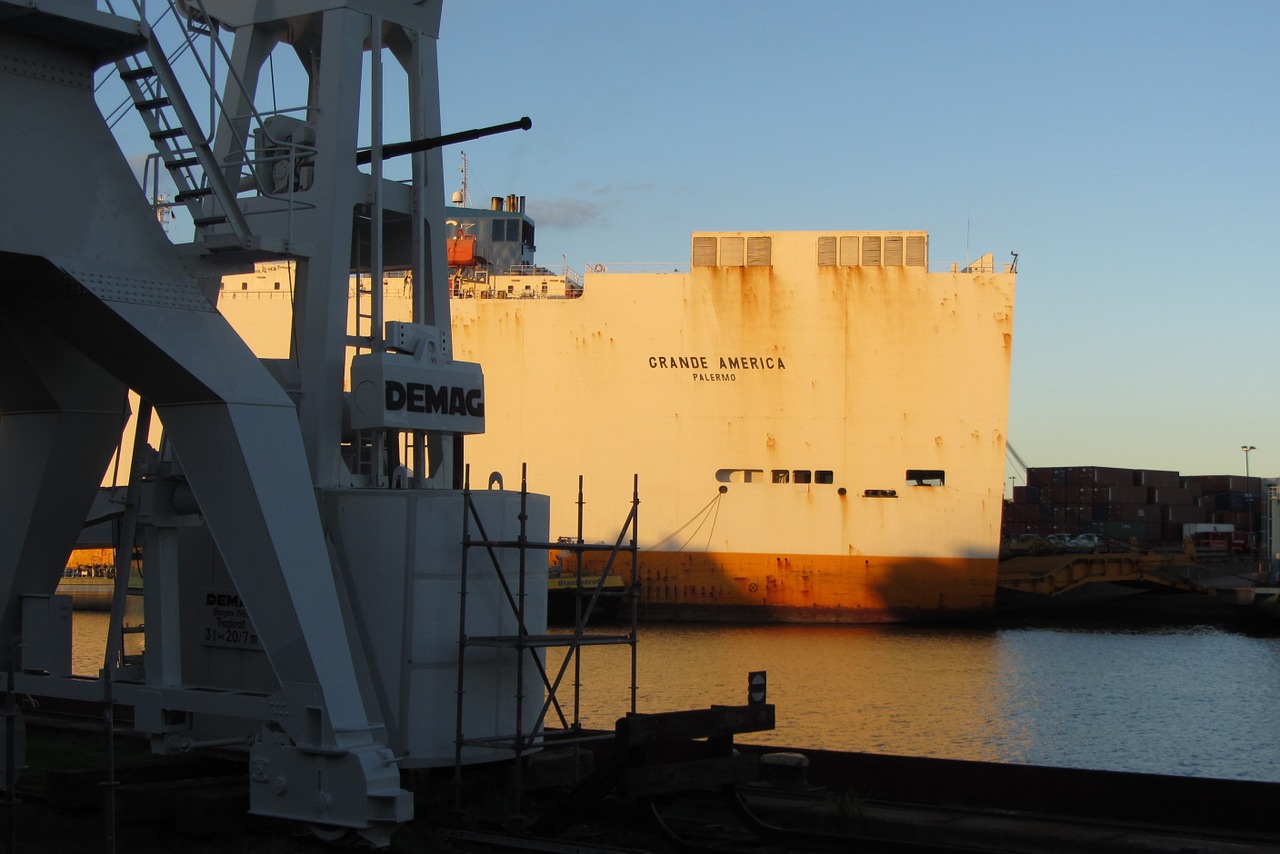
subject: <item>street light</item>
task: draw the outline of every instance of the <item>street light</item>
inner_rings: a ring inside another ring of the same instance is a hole
[[[1253,445],[1242,445],[1241,449],[1244,454],[1245,460],[1246,481],[1245,488],[1247,523],[1246,535],[1248,540],[1252,540],[1252,534],[1253,522],[1252,515],[1254,511],[1252,502],[1253,496],[1248,483],[1249,475],[1249,452],[1256,449]],[[1250,544],[1250,553],[1252,553],[1252,544]]]

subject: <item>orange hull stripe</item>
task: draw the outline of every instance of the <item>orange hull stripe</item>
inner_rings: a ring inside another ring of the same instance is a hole
[[[730,612],[750,618],[752,609],[761,612],[754,619],[852,622],[904,620],[988,611],[995,606],[997,559],[795,555],[780,555],[642,552],[639,559],[640,605],[649,615],[709,614],[704,618],[727,619]],[[602,563],[604,558],[589,554],[585,566]],[[624,576],[630,574],[630,562],[619,556]]]

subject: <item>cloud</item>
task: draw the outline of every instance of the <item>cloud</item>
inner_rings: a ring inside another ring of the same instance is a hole
[[[599,219],[602,213],[602,208],[594,203],[574,198],[560,198],[529,203],[529,214],[541,228],[552,227],[570,230],[588,225]]]

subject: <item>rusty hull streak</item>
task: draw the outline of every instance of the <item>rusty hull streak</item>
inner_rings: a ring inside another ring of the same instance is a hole
[[[912,558],[857,555],[785,555],[719,554],[647,551],[640,558],[639,608],[644,618],[712,621],[826,623],[852,624],[920,621],[990,613],[994,608],[998,560],[994,558]],[[586,568],[604,559],[587,556]]]

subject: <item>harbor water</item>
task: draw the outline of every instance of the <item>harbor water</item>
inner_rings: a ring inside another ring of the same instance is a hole
[[[767,671],[768,700],[776,705],[777,730],[739,737],[745,743],[959,759],[1280,782],[1280,638],[1250,636],[1214,624],[1133,629],[1090,626],[953,628],[641,625],[637,672],[637,711],[656,712],[745,703],[750,671]],[[583,647],[579,717],[587,728],[609,728],[630,708],[630,646]],[[106,613],[75,613],[76,673],[98,672]],[[569,664],[559,696],[569,718],[573,715],[574,667]],[[564,652],[548,650],[547,668],[554,678]],[[452,708],[453,695],[440,700]]]
[[[776,705],[777,730],[741,736],[742,742],[792,747],[1280,782],[1280,745],[1272,736],[1280,722],[1280,638],[1248,636],[1210,625],[1132,630],[1109,628],[734,627],[729,626],[641,626],[638,667],[638,712],[652,712],[746,702],[748,672],[767,670],[768,700]],[[608,728],[627,707],[628,649],[595,647],[583,650],[582,720],[588,725]]]

